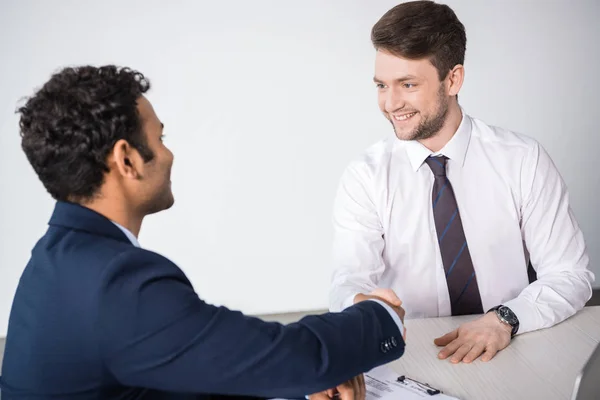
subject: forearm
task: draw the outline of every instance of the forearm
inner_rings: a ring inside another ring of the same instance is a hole
[[[378,287],[373,282],[356,279],[352,280],[348,279],[342,282],[333,282],[330,289],[330,311],[335,312],[341,311],[351,306],[355,303],[355,299],[357,295],[370,293]]]
[[[383,228],[379,219],[376,207],[372,200],[370,172],[366,165],[353,165],[346,170],[342,178],[337,194],[333,212],[333,218],[334,236],[332,254],[332,261],[334,269],[330,290],[330,311],[340,311],[354,304],[353,300],[355,295],[359,293],[369,293],[377,288],[377,283],[385,268],[382,255],[385,244],[383,237]]]
[[[583,307],[590,298],[592,293],[591,284],[594,275],[587,269],[579,269],[557,272],[545,275],[524,289],[517,298],[504,303],[516,314],[519,320],[519,329],[518,334],[549,327],[561,322],[573,315]]]
[[[122,382],[132,385],[195,393],[212,393],[293,398],[327,389],[380,365],[393,361],[403,355],[404,345],[401,332],[384,308],[366,301],[341,313],[306,317],[300,321],[286,326],[265,322],[223,309],[219,310],[210,323],[201,325],[191,316],[186,321],[178,320],[176,324],[147,339],[137,340],[135,348],[123,349],[119,355],[120,359],[126,358],[131,367],[123,368],[122,362],[111,362],[111,370]],[[386,341],[396,343],[383,352],[380,347]]]

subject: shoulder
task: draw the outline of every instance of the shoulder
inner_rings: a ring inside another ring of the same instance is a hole
[[[540,146],[539,142],[531,136],[518,132],[501,127],[489,124],[477,118],[470,117],[472,125],[472,140],[480,142],[482,146],[491,147],[508,151],[530,152]]]
[[[346,166],[342,177],[342,181],[350,179],[368,180],[379,171],[386,168],[389,164],[392,156],[396,148],[396,142],[395,137],[380,140],[372,144],[361,153],[354,157]]]
[[[541,164],[553,164],[548,153],[540,142],[529,135],[512,130],[497,126],[491,125],[477,118],[470,117],[472,122],[471,137],[469,148],[474,150],[477,157],[482,157],[495,165],[506,175],[516,177],[521,184],[532,179]]]
[[[397,141],[395,137],[390,137],[378,141],[372,144],[350,162],[348,167],[361,168],[375,168],[389,161],[390,158],[395,149]]]
[[[471,140],[473,144],[479,147],[479,150],[483,150],[487,156],[497,160],[502,160],[513,167],[518,169],[524,180],[530,179],[535,175],[538,170],[546,171],[557,169],[550,155],[543,145],[537,140],[529,135],[500,127],[488,124],[476,118],[470,117],[473,125]]]
[[[189,282],[182,270],[173,262],[162,255],[155,252],[132,246],[128,246],[127,249],[115,254],[107,265],[105,273],[105,278],[109,280],[116,279],[122,280],[129,279],[140,281],[150,280],[159,278],[164,279],[176,279],[189,284]]]

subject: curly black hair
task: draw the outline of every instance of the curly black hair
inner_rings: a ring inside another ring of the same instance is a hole
[[[93,199],[104,181],[104,174],[108,172],[107,157],[116,142],[123,139],[136,149],[147,163],[155,156],[147,145],[137,108],[137,99],[150,89],[150,83],[142,73],[126,68],[109,65],[100,67],[85,66],[63,69],[57,73],[22,106],[16,112],[21,114],[19,125],[23,151],[47,191],[54,199],[62,201],[83,202]]]

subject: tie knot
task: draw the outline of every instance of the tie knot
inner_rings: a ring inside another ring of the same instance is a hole
[[[429,156],[425,161],[429,166],[435,176],[439,176],[446,177],[446,162],[448,158],[445,156]]]

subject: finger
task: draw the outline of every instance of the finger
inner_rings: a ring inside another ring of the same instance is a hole
[[[336,393],[337,393],[337,389],[335,388],[331,388],[326,391],[327,395],[331,398],[333,398]]]
[[[447,345],[458,337],[458,329],[455,330],[446,334],[441,337],[434,339],[434,343],[438,346],[445,346]]]
[[[315,393],[315,394],[309,396],[309,400],[330,400],[330,398],[327,393],[327,392],[324,391],[324,392]]]
[[[358,376],[353,379],[352,379],[354,394],[354,399],[357,400],[359,399],[360,391]]]
[[[452,355],[451,362],[454,363],[458,363],[463,360],[463,359],[468,353],[472,348],[474,346],[470,343],[465,343],[457,349],[453,356]]]
[[[383,288],[378,288],[374,290],[370,293],[370,294],[374,296],[380,297],[395,306],[399,307],[402,303],[402,302],[395,292],[391,289]]]
[[[392,308],[396,313],[400,319],[401,322],[404,323],[405,311],[402,307],[399,307],[391,306]]]
[[[468,363],[470,363],[477,359],[483,352],[485,349],[485,345],[481,343],[476,343],[471,349],[463,359],[463,362]]]
[[[350,381],[348,381],[338,386],[337,387],[338,393],[339,391],[340,397],[339,395],[340,400],[355,400],[355,392],[353,383]]]
[[[359,387],[359,391],[358,396],[357,395],[358,400],[365,400],[366,398],[366,386],[363,373],[358,376]]]
[[[465,342],[461,339],[457,339],[451,342],[438,353],[438,357],[441,359],[445,359],[450,356],[454,354],[464,343]]]
[[[498,351],[496,347],[490,346],[490,348],[489,346],[481,357],[481,359],[483,362],[487,362],[491,360],[497,353]]]

